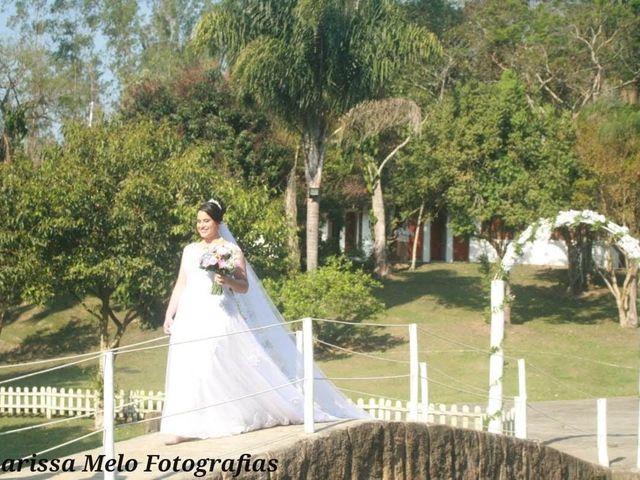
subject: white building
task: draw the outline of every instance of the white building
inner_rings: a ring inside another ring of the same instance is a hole
[[[484,240],[459,236],[454,236],[446,216],[443,215],[425,223],[422,229],[422,234],[418,240],[418,262],[427,263],[436,261],[451,262],[462,261],[479,262],[482,255],[486,255],[491,262],[495,261],[497,256],[492,246]],[[368,211],[353,209],[346,212],[344,225],[339,234],[341,252],[348,253],[361,250],[366,254],[371,254],[373,247],[372,231]],[[530,265],[567,266],[567,248],[563,240],[548,239],[535,241],[526,245],[522,257],[518,263]],[[597,263],[601,262],[604,256],[605,249],[602,245],[594,247],[594,259]],[[321,227],[321,239],[326,240],[330,233],[330,225],[325,221]],[[617,254],[614,250],[613,256],[617,265],[618,259]],[[408,245],[413,246],[413,235]],[[409,228],[415,230],[415,224]]]

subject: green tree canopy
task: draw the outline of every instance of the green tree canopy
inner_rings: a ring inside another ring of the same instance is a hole
[[[367,0],[358,2],[294,0],[222,0],[200,22],[195,34],[195,45],[209,50],[220,59],[221,65],[230,67],[240,95],[280,117],[300,134],[305,160],[305,174],[307,186],[314,190],[307,202],[307,267],[314,270],[317,265],[319,203],[316,191],[320,190],[326,144],[332,120],[363,100],[382,96],[393,79],[409,64],[429,56],[438,49],[437,41],[426,29],[411,23],[394,2],[389,0]]]
[[[449,185],[445,197],[454,231],[483,236],[483,231],[477,227],[499,219],[505,231],[515,234],[540,217],[554,215],[559,209],[569,206],[574,194],[575,183],[582,175],[572,151],[573,133],[570,119],[558,117],[551,112],[539,113],[532,110],[528,105],[523,86],[514,73],[506,71],[497,84],[469,84],[456,91],[434,109],[424,136],[428,146],[428,155],[434,156],[434,164],[444,167],[448,171]],[[502,257],[507,239],[484,235]]]
[[[272,200],[267,189],[247,186],[236,179],[221,175],[209,151],[198,146],[186,149],[183,139],[170,124],[136,118],[135,122],[111,122],[91,129],[74,123],[66,128],[63,146],[51,150],[41,166],[31,166],[30,178],[22,188],[19,220],[11,234],[31,238],[21,264],[36,267],[27,270],[26,286],[31,297],[41,299],[72,294],[81,303],[88,296],[99,299],[99,308],[85,306],[98,322],[102,349],[118,346],[127,326],[137,319],[146,324],[152,324],[162,319],[162,311],[177,272],[182,249],[188,241],[196,240],[194,222],[197,207],[209,197],[221,197],[229,206],[228,222],[249,258],[260,272],[269,271],[273,276],[287,270],[286,240],[287,228],[280,203]],[[116,331],[110,333],[110,324]]]

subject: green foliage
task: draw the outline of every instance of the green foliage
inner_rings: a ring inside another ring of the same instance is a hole
[[[330,133],[330,122],[363,100],[384,96],[391,82],[400,75],[405,67],[419,61],[424,61],[440,51],[439,42],[425,28],[409,22],[395,1],[387,0],[365,0],[354,3],[335,0],[318,1],[300,0],[224,0],[213,7],[196,28],[193,45],[198,49],[210,51],[224,65],[228,65],[240,96],[249,103],[257,104],[289,125],[291,129],[299,133],[305,160],[305,177],[308,187],[320,188],[327,140]],[[313,202],[307,212],[307,268],[312,269],[317,267],[318,219],[319,203]]]
[[[464,9],[465,20],[451,35],[460,46],[455,50],[457,75],[466,79],[474,78],[483,81],[496,81],[506,68],[518,72],[530,97],[536,101],[548,102],[559,110],[577,112],[586,105],[599,98],[615,94],[625,84],[636,83],[638,72],[638,54],[640,50],[640,17],[632,2],[589,1],[567,2],[523,2],[519,0],[489,0],[480,2],[466,2]]]
[[[384,310],[384,304],[374,297],[374,292],[383,286],[368,274],[353,268],[349,261],[340,257],[329,258],[326,264],[315,271],[295,274],[279,284],[268,280],[264,282],[274,302],[288,320],[310,317],[353,322],[361,322],[372,319]],[[318,322],[314,326],[316,336],[325,341],[343,346],[353,340],[352,336],[357,332],[352,325]]]
[[[183,135],[186,142],[209,148],[216,159],[216,166],[228,176],[240,176],[251,185],[267,185],[279,192],[285,188],[287,174],[291,167],[294,155],[290,148],[277,137],[272,124],[264,114],[240,106],[231,91],[228,82],[224,80],[217,69],[210,66],[203,65],[182,70],[171,80],[148,80],[135,85],[128,89],[121,109],[122,118],[130,119],[150,117],[156,120],[170,122]]]
[[[36,265],[29,261],[28,251],[29,237],[25,234],[24,227],[28,213],[22,210],[26,205],[24,199],[24,184],[30,179],[30,166],[28,161],[24,159],[17,159],[13,164],[0,164],[0,216],[1,220],[0,229],[0,317],[4,315],[9,308],[17,305],[22,301],[24,293],[25,278],[37,270]],[[0,318],[0,330],[2,329],[2,318]]]
[[[433,109],[430,124],[424,135],[428,156],[433,158],[432,164],[442,169],[447,185],[445,197],[453,228],[457,233],[480,234],[476,222],[490,222],[500,218],[505,230],[514,234],[539,218],[551,216],[561,209],[570,206],[575,182],[583,176],[573,153],[573,131],[569,118],[555,116],[552,112],[536,113],[529,108],[522,84],[513,72],[506,71],[498,84],[470,84],[462,87]],[[500,251],[505,246],[493,245]]]
[[[200,146],[187,149],[184,154],[171,160],[168,167],[172,173],[169,182],[169,189],[174,192],[175,202],[172,208],[172,214],[176,221],[172,231],[184,239],[195,238],[194,221],[197,209],[201,203],[212,197],[221,199],[228,205],[225,221],[237,239],[245,255],[259,275],[276,276],[286,273],[292,266],[288,257],[287,240],[288,227],[282,201],[274,199],[271,191],[266,187],[252,187],[245,184],[241,179],[229,177],[217,168],[218,163],[207,147]]]
[[[408,22],[394,2],[373,0],[359,2],[357,7],[337,1],[314,2],[308,1],[267,1],[245,0],[240,2],[222,1],[199,23],[194,40],[196,47],[209,49],[233,67],[233,74],[238,83],[241,95],[251,96],[266,108],[290,122],[293,127],[303,132],[331,116],[342,113],[360,101],[379,95],[406,64],[434,53],[439,47],[433,35],[423,28]]]
[[[65,145],[54,151],[37,171],[26,193],[30,202],[29,217],[36,240],[34,255],[47,274],[47,281],[32,279],[30,283],[41,297],[52,297],[71,293],[79,300],[90,294],[102,300],[104,312],[115,315],[109,303],[113,301],[126,312],[120,322],[126,324],[140,313],[146,322],[159,318],[159,301],[166,295],[173,273],[166,267],[171,264],[180,239],[170,232],[172,196],[166,189],[168,174],[163,161],[180,150],[180,140],[164,125],[157,125],[150,122],[139,122],[134,125],[115,123],[91,129],[72,124],[65,129]]]
[[[633,235],[640,235],[640,107],[603,100],[585,109],[577,119],[577,142],[576,149],[581,163],[592,172],[593,178],[598,178],[595,190],[596,209],[616,222],[628,226]]]
[[[148,325],[158,322],[176,275],[182,249],[188,241],[195,240],[195,215],[200,203],[213,196],[223,198],[229,209],[226,220],[249,259],[260,273],[277,276],[288,271],[286,240],[288,228],[281,203],[272,199],[272,192],[264,187],[248,187],[238,178],[228,177],[217,170],[209,148],[197,146],[186,149],[181,138],[170,123],[137,118],[130,122],[114,122],[89,129],[74,123],[66,127],[64,145],[49,151],[46,161],[39,167],[26,161],[2,167],[0,212],[10,218],[0,231],[0,255],[7,266],[0,277],[0,292],[4,303],[13,304],[20,300],[21,287],[24,283],[24,297],[39,301],[70,295],[80,301],[89,296],[99,299],[99,307],[86,307],[99,322],[102,345],[117,345],[128,325],[136,318]],[[113,338],[108,333],[109,322],[116,326]],[[13,290],[17,291],[15,299],[7,294]]]

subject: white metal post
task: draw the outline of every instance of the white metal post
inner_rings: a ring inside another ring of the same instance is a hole
[[[597,437],[598,459],[600,465],[607,467],[609,467],[609,460],[607,442],[607,402],[606,398],[599,398],[597,401]]]
[[[518,359],[518,370],[519,390],[520,408],[516,407],[516,437],[518,438],[527,439],[527,399],[526,380],[525,359]]]
[[[502,398],[503,392],[502,381],[504,361],[502,344],[504,335],[504,300],[505,286],[503,280],[493,280],[491,283],[491,333],[490,344],[491,348],[489,382],[489,396],[487,412],[490,417],[488,431],[494,433],[502,434],[502,414],[503,402]]]
[[[105,458],[105,463],[110,459],[115,459],[114,440],[114,380],[113,353],[112,349],[104,352],[103,385],[103,451]],[[113,480],[115,477],[114,472],[105,470],[103,478],[106,480]]]
[[[304,373],[303,366],[303,331],[298,329],[295,333],[296,348],[299,354],[296,357],[296,380],[302,380]],[[296,384],[296,389],[301,392],[303,392],[303,386],[301,382]]]
[[[418,347],[417,334],[417,325],[414,323],[409,325],[410,361],[410,396],[409,417],[410,421],[417,421],[418,417],[418,399],[419,377]]]
[[[427,366],[427,362],[420,362],[420,375],[421,397],[421,407],[422,419],[426,424],[428,421],[428,412],[429,400]]]
[[[516,438],[526,439],[526,418],[525,420],[526,410],[526,400],[520,396],[516,396],[514,399],[515,419],[514,420],[514,434]]]
[[[312,318],[303,318],[303,344],[304,366],[304,429],[305,433],[314,433],[314,375],[313,352],[313,343]]]

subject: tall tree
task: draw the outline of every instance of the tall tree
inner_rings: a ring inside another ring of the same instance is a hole
[[[1,86],[11,90],[10,99],[3,95],[3,115],[19,114],[24,122],[25,150],[33,159],[38,159],[38,152],[42,144],[59,137],[59,128],[67,119],[89,123],[100,114],[104,91],[100,59],[95,42],[99,30],[94,3],[77,0],[61,1],[39,0],[35,2],[27,2],[20,0],[13,3],[13,14],[9,20],[9,26],[16,32],[14,37],[3,43],[0,66]]]
[[[631,87],[636,91],[640,77],[640,8],[636,2],[583,0],[573,1],[528,2],[519,0],[479,0],[466,3],[464,11],[465,20],[456,31],[467,47],[459,51],[462,55],[458,60],[467,72],[467,76],[489,80],[496,80],[505,69],[515,70],[523,80],[530,105],[534,107],[539,99],[552,103],[559,109],[577,114],[582,107],[604,95]]]
[[[300,134],[305,164],[305,176],[309,195],[307,199],[306,253],[307,269],[318,267],[319,197],[326,146],[332,121],[361,101],[382,96],[393,78],[408,64],[428,57],[438,49],[437,39],[424,28],[411,23],[392,0],[365,0],[354,2],[335,0],[312,1],[306,0],[222,0],[202,19],[195,32],[195,44],[218,56],[223,66],[228,66],[242,96],[251,99],[286,122]]]
[[[497,84],[468,85],[460,89],[435,108],[430,119],[430,128],[424,134],[430,146],[430,154],[438,158],[440,164],[447,165],[451,180],[446,195],[446,203],[454,231],[478,236],[491,244],[499,258],[503,257],[512,238],[540,217],[555,215],[560,209],[569,206],[574,186],[581,173],[571,150],[573,139],[571,126],[567,118],[558,118],[552,113],[541,114],[529,108],[523,86],[513,72],[506,71]]]
[[[0,334],[9,316],[11,308],[20,304],[24,298],[26,279],[30,274],[36,274],[38,269],[29,257],[29,245],[32,240],[31,236],[25,234],[25,229],[26,220],[30,214],[29,203],[25,202],[24,187],[31,177],[31,170],[28,160],[23,157],[9,163],[0,163],[0,216],[3,220],[0,224],[0,285]]]
[[[640,107],[636,105],[628,105],[606,100],[602,100],[582,111],[577,123],[577,151],[579,160],[598,178],[596,193],[597,209],[608,218],[628,228],[632,236],[640,239]],[[622,252],[625,257],[625,278],[620,286],[612,264],[598,270],[616,300],[618,307],[621,326],[638,327],[637,299],[638,281],[638,264]]]
[[[400,98],[382,100],[364,102],[351,109],[342,119],[345,139],[354,143],[354,153],[358,158],[355,162],[360,163],[371,198],[374,227],[374,243],[373,250],[375,261],[375,273],[383,279],[389,272],[389,263],[387,259],[387,235],[385,206],[382,182],[382,177],[386,167],[420,130],[422,117],[419,106],[411,100]]]

